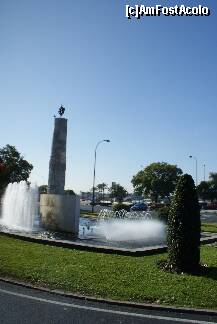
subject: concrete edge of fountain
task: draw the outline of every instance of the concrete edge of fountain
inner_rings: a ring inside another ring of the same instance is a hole
[[[206,315],[217,316],[217,310],[211,309],[195,308],[176,306],[164,305],[152,303],[142,303],[127,301],[116,300],[90,296],[78,294],[78,293],[67,292],[62,290],[48,288],[41,286],[37,286],[30,283],[19,280],[13,278],[5,277],[0,277],[0,281],[7,283],[16,285],[18,286],[27,288],[52,294],[80,300],[84,300],[92,302],[96,302],[104,304],[121,306],[124,307],[132,307],[136,309],[143,309],[160,311],[179,312],[186,313],[184,314],[192,313],[200,315]]]
[[[75,242],[64,240],[58,240],[46,238],[39,238],[35,237],[30,234],[22,235],[24,234],[15,233],[0,231],[0,234],[6,236],[25,241],[41,244],[48,245],[65,248],[72,249],[76,249],[85,251],[102,253],[113,254],[125,255],[132,256],[141,256],[155,254],[160,253],[164,253],[167,249],[166,245],[162,245],[148,246],[149,247],[131,249],[115,247],[108,246],[97,244],[98,245],[81,242]]]
[[[39,238],[35,237],[30,234],[23,235],[23,234],[0,231],[0,234],[6,236],[34,243],[42,244],[71,249],[75,249],[80,250],[92,252],[123,255],[132,256],[142,256],[163,253],[167,251],[167,245],[157,245],[140,248],[131,249],[114,247],[101,245],[96,245],[80,242],[75,242],[64,240],[58,240],[46,238]],[[205,237],[201,237],[201,245],[205,244],[209,244],[217,242],[217,234],[213,233],[204,232]]]

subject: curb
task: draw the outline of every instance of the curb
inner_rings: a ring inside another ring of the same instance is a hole
[[[23,235],[15,233],[4,232],[0,231],[0,234],[9,237],[29,242],[47,245],[65,248],[71,249],[75,249],[83,251],[100,253],[113,254],[129,256],[140,257],[144,256],[158,254],[167,252],[167,246],[163,245],[159,246],[159,245],[142,248],[134,249],[130,249],[98,245],[89,244],[81,242],[74,242],[63,240],[58,240],[46,238],[40,238],[34,237],[30,235]],[[214,234],[210,237],[205,237],[201,238],[200,243],[201,245],[213,243],[217,241],[217,234]]]
[[[133,249],[119,248],[107,246],[99,245],[88,244],[83,242],[75,242],[64,240],[58,240],[46,238],[39,238],[29,235],[23,235],[15,233],[5,232],[0,231],[0,235],[2,235],[13,238],[18,239],[29,242],[59,247],[71,249],[75,249],[83,251],[92,252],[121,255],[138,257],[157,254],[166,252],[168,248],[164,245],[158,246],[152,246],[143,248]]]
[[[140,303],[125,301],[116,300],[99,298],[72,293],[54,289],[55,290],[51,289],[34,285],[26,282],[18,281],[14,279],[10,278],[5,278],[0,276],[0,281],[7,283],[13,284],[19,286],[36,290],[52,294],[76,299],[80,300],[84,300],[92,302],[97,302],[103,304],[113,305],[125,307],[129,307],[137,309],[142,309],[171,312],[175,313],[180,312],[187,314],[192,314],[212,316],[217,316],[217,310],[204,309],[198,308],[194,308],[174,306],[165,306],[156,304]]]

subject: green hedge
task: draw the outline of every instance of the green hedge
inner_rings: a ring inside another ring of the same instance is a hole
[[[200,232],[201,228],[200,219],[200,211],[197,194],[193,179],[190,175],[186,174],[181,176],[177,185],[174,198],[171,204],[168,220],[168,234],[167,238],[168,248],[168,264],[170,268],[176,271],[194,271],[199,267],[200,259]]]
[[[119,203],[120,204],[114,204],[112,208],[112,209],[114,212],[122,210],[130,211],[131,205],[127,205]]]

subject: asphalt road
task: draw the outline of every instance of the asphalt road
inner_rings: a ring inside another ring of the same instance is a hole
[[[166,311],[155,311],[141,309],[130,307],[121,307],[116,305],[112,306],[106,303],[92,302],[40,291],[11,284],[0,281],[0,324],[58,324],[62,323],[67,324],[71,323],[76,324],[91,324],[110,323],[114,324],[119,323],[129,324],[154,323],[193,323],[197,324],[210,323],[217,323],[217,316],[199,315],[177,313]]]
[[[216,209],[215,211],[207,210],[209,211],[203,210],[201,212],[201,220],[202,222],[213,223],[217,223],[217,213]]]

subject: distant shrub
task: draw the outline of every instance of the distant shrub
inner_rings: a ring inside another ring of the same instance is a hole
[[[65,190],[65,192],[64,190],[65,194],[70,195],[75,195],[75,192],[72,190]]]
[[[165,206],[161,203],[153,203],[149,206],[150,210],[155,210],[160,209]]]
[[[200,256],[200,211],[197,194],[193,179],[190,175],[186,174],[181,176],[176,188],[175,195],[172,201],[168,219],[168,234],[167,238],[168,248],[168,266],[175,271],[193,271],[199,268]]]
[[[41,185],[40,187],[39,185],[38,191],[39,189],[39,194],[46,194],[48,189],[48,186],[46,185]]]
[[[130,207],[132,207],[121,203],[118,204],[114,204],[112,208],[112,209],[114,212],[122,210],[130,211]]]
[[[158,209],[158,215],[159,219],[165,222],[166,224],[168,221],[169,213],[170,209],[170,205],[166,205]]]

